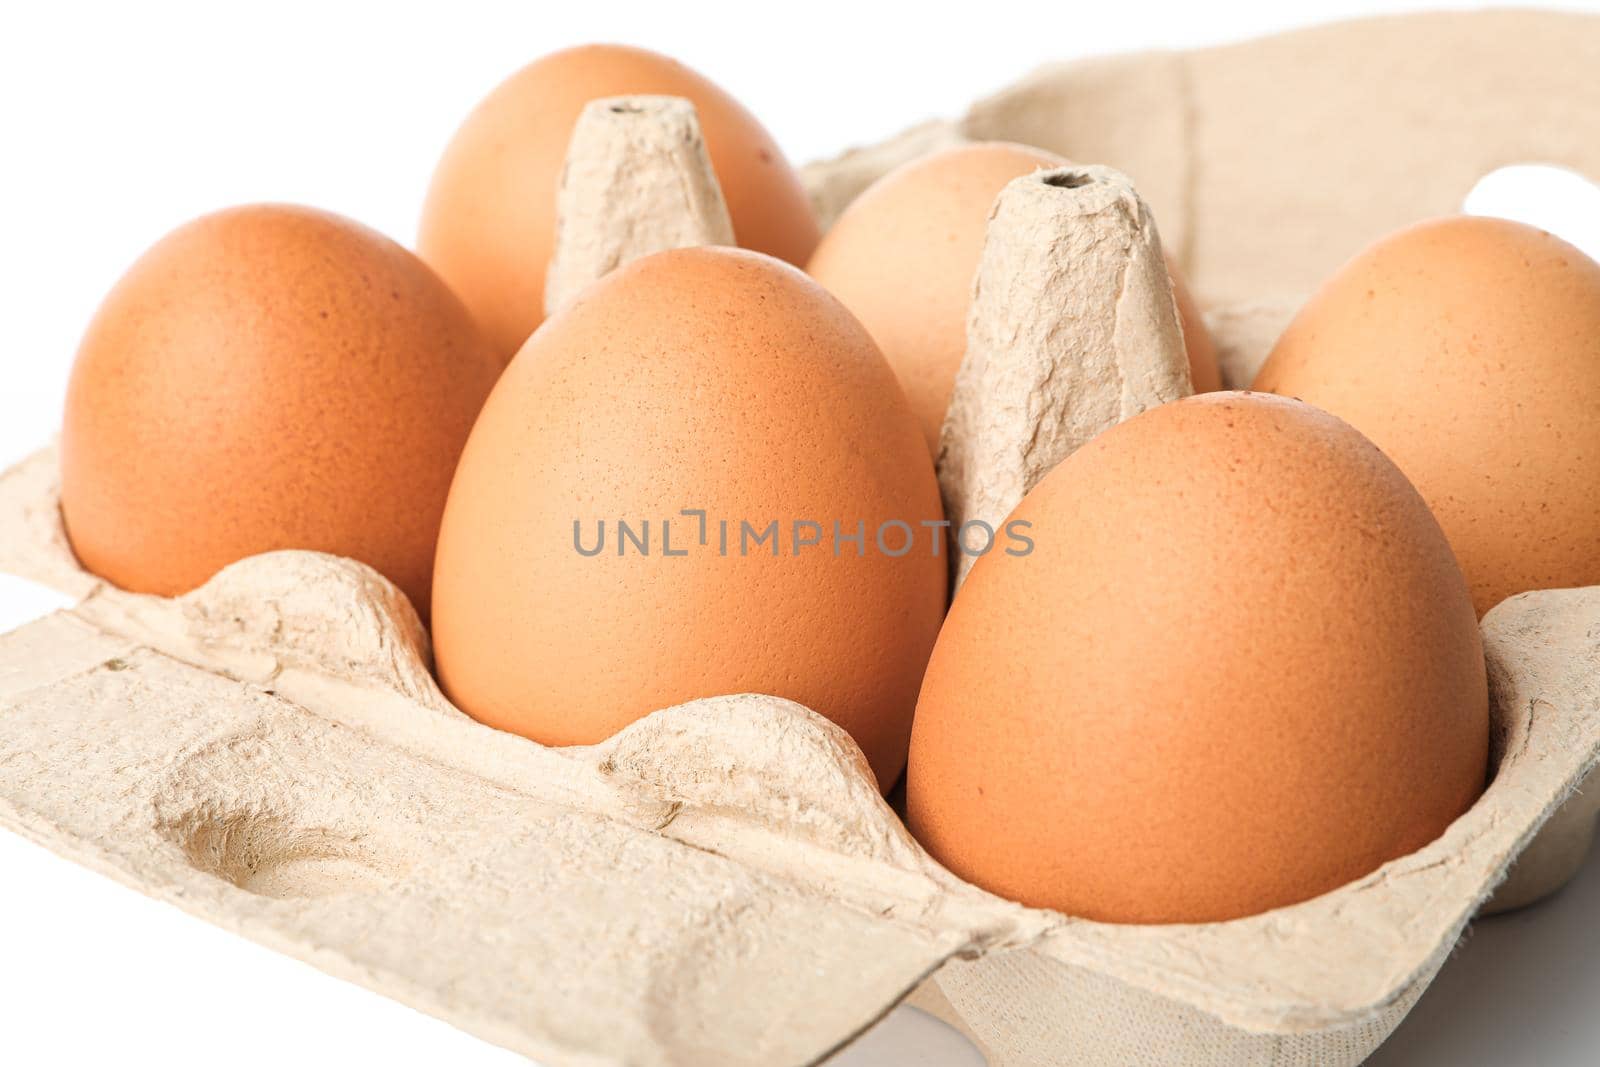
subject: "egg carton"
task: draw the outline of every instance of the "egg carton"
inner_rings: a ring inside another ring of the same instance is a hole
[[[556,750],[478,725],[452,706],[432,681],[427,635],[403,595],[359,562],[287,551],[243,559],[194,592],[172,599],[124,593],[79,568],[61,526],[56,453],[48,448],[0,477],[0,568],[63,590],[76,605],[0,637],[0,824],[145,893],[549,1064],[818,1064],[908,996],[965,1029],[996,1066],[1082,1063],[1355,1064],[1366,1058],[1421,996],[1470,919],[1503,882],[1516,902],[1550,891],[1576,867],[1594,834],[1595,796],[1573,794],[1600,763],[1600,587],[1513,596],[1482,620],[1491,687],[1493,778],[1480,801],[1429,846],[1314,900],[1231,922],[1166,926],[1108,925],[1014,905],[953,877],[916,846],[846,734],[802,706],[761,694],[710,698],[655,712],[601,745]],[[1541,159],[1600,174],[1600,145],[1579,131],[1600,104],[1587,62],[1600,48],[1600,18],[1498,13],[1358,22],[1207,51],[1098,59],[1044,72],[946,122],[807,171],[825,219],[892,163],[962,138],[1011,138],[1122,168],[1071,167],[1018,180],[998,200],[974,298],[969,347],[942,447],[941,477],[953,510],[972,515],[998,510],[1095,431],[1188,390],[1175,311],[1160,263],[1162,236],[1203,297],[1231,381],[1243,382],[1300,296],[1368,238],[1414,218],[1453,209],[1476,178],[1499,163]],[[592,277],[654,248],[726,239],[725,213],[690,111],[677,101],[644,99],[590,107],[573,138],[547,300],[556,307]],[[1017,461],[1019,433],[1044,447]],[[1325,159],[1331,128],[1345,149]]]
[[[1600,113],[1600,86],[1589,73],[1600,44],[1600,15],[1496,11],[1424,14],[1357,20],[1208,49],[1109,56],[1042,68],[1011,87],[977,102],[960,119],[923,122],[883,142],[811,164],[803,172],[819,218],[827,228],[861,191],[896,166],[944,148],[976,141],[1012,141],[1115,166],[1133,179],[1160,223],[1162,242],[1195,291],[1214,342],[1225,388],[1248,388],[1276,340],[1309,295],[1350,258],[1380,237],[1422,219],[1456,212],[1479,179],[1503,165],[1537,162],[1600,178],[1600,152],[1593,116]],[[1494,913],[1531,904],[1571,881],[1589,853],[1600,821],[1600,800],[1587,791],[1530,849],[1485,910]],[[1063,456],[1053,450],[1024,485],[1028,486]],[[940,469],[948,504],[951,473]],[[966,374],[974,371],[971,330]],[[951,421],[960,415],[959,384]]]

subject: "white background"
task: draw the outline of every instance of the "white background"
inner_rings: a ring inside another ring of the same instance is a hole
[[[345,213],[409,244],[431,166],[457,123],[498,80],[541,53],[588,40],[620,40],[671,53],[711,76],[759,115],[796,162],[884,136],[924,117],[955,114],[974,97],[1014,79],[1039,62],[1122,49],[1200,45],[1397,6],[1351,2],[1280,4],[964,4],[588,2],[580,3],[373,5],[280,2],[267,5],[40,5],[0,15],[0,295],[6,344],[0,384],[0,467],[47,440],[58,424],[62,389],[79,333],[102,295],[143,249],[176,224],[210,209],[251,200],[298,200]],[[416,1013],[213,929],[0,832],[0,1061],[19,1064],[368,1062],[469,1065],[523,1062]],[[1600,1048],[1600,860],[1558,899],[1524,913],[1479,924],[1376,1064],[1596,1064]],[[1486,189],[1475,209],[1524,216],[1600,252],[1600,203],[1559,182]],[[850,1066],[978,1064],[958,1037],[904,1010],[839,1061]],[[41,590],[0,578],[0,630],[59,603]]]

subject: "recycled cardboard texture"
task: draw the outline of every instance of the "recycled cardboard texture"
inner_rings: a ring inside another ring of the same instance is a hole
[[[172,600],[128,594],[94,582],[83,603],[0,638],[0,823],[161,899],[553,1064],[812,1063],[855,1034],[952,953],[991,953],[941,972],[940,988],[997,1063],[1117,1062],[1149,1053],[1195,1062],[1356,1063],[1404,1016],[1511,858],[1600,758],[1600,589],[1524,594],[1484,620],[1496,711],[1498,775],[1483,799],[1437,842],[1351,885],[1301,905],[1230,923],[1165,927],[1111,926],[1020,908],[958,882],[923,855],[882,801],[856,748],[832,725],[792,703],[756,695],[705,700],[654,714],[600,747],[554,751],[467,721],[432,686],[421,627],[397,591],[360,563],[290,551],[243,560],[194,593]],[[0,480],[0,532],[33,578],[73,572],[58,534],[36,520],[49,512],[55,456],[47,450]]]
[[[1216,48],[1103,57],[1047,67],[980,101],[959,119],[927,121],[889,140],[807,167],[804,174],[819,212],[829,221],[882,172],[944,144],[993,138],[1032,144],[1071,158],[1111,165],[1130,175],[1160,224],[1163,243],[1182,265],[1212,333],[1225,387],[1245,388],[1304,299],[1350,256],[1396,227],[1457,210],[1478,180],[1500,166],[1541,161],[1600,179],[1600,138],[1594,137],[1600,85],[1593,72],[1600,45],[1600,17],[1551,12],[1490,12],[1409,15],[1339,23]],[[1488,911],[1520,906],[1554,891],[1574,875],[1594,839],[1599,781],[1532,851]]]
[[[1174,927],[1121,927],[1090,923],[1066,923],[1031,948],[950,964],[936,977],[940,995],[918,997],[931,1011],[957,1015],[994,1064],[1175,1062],[1214,1065],[1358,1064],[1392,1031],[1432,980],[1464,924],[1505,865],[1525,845],[1537,826],[1512,827],[1501,819],[1560,778],[1557,801],[1597,765],[1593,731],[1600,714],[1600,588],[1522,594],[1495,608],[1483,622],[1493,705],[1495,778],[1481,801],[1432,845],[1340,890],[1300,905],[1229,923]],[[1576,773],[1558,768],[1566,744],[1587,751]],[[1523,777],[1534,766],[1544,786]]]
[[[812,1063],[871,1023],[949,955],[1003,937],[1028,937],[1053,920],[965,887],[922,855],[882,799],[859,753],[838,728],[793,703],[762,696],[711,698],[654,715],[600,746],[556,751],[477,725],[447,703],[428,675],[426,637],[404,597],[368,567],[335,557],[288,551],[243,560],[194,593],[174,599],[139,596],[96,583],[82,603],[0,638],[0,825],[207,919],[551,1064]],[[72,569],[57,538],[31,521],[53,497],[54,454],[46,451],[0,481],[0,531],[38,564],[19,568],[38,579]]]
[[[599,747],[553,751],[465,720],[432,686],[421,627],[393,588],[360,564],[300,552],[247,559],[188,596],[169,601],[121,593],[80,572],[61,532],[51,451],[0,477],[0,565],[86,599],[0,640],[0,823],[159,898],[552,1064],[817,1063],[954,954],[922,1001],[956,1014],[997,1065],[1129,1062],[1355,1064],[1399,1022],[1513,859],[1600,758],[1600,589],[1523,594],[1484,618],[1494,698],[1496,775],[1485,796],[1438,841],[1350,885],[1300,905],[1229,923],[1166,927],[1109,926],[1021,908],[961,883],[924,856],[881,800],[855,747],[825,720],[781,699],[748,696],[705,700],[656,713]],[[1563,97],[1550,110],[1594,106],[1586,76],[1600,21],[1536,15],[1397,20],[1320,31],[1361,55],[1400,56],[1404,45],[1457,51],[1436,61],[1443,82],[1409,87],[1386,74],[1386,98],[1454,105],[1460,80],[1495,77],[1499,56],[1464,47],[1462,26],[1477,26],[1502,46],[1521,37],[1547,42],[1536,69]],[[1140,89],[1137,58],[1069,68],[1101,82],[1118,70],[1126,91],[1081,95],[1077,106],[1136,147],[1141,134],[1108,103],[1167,91],[1159,78]],[[1297,99],[1282,39],[1227,50],[1238,69],[1260,62],[1286,79],[1252,107]],[[1322,56],[1315,35],[1294,35],[1294,50],[1326,72],[1356,60]],[[1365,137],[1362,114],[1338,123],[1339,136]]]
[[[558,225],[553,254],[546,277],[545,312],[552,315],[587,285],[627,262],[655,252],[689,246],[735,244],[731,219],[710,161],[693,105],[685,99],[657,96],[603,98],[587,104],[577,120],[565,160],[557,202]]]
[[[1302,301],[1280,299],[1230,305],[1205,312],[1204,316],[1215,345],[1219,368],[1225,388],[1236,389],[1248,388],[1278,339],[1298,311]]]
[[[1579,788],[1575,796],[1556,812],[1534,840],[1517,858],[1506,879],[1483,909],[1483,914],[1494,914],[1528,906],[1559,890],[1576,876],[1591,853],[1600,825],[1600,772],[1593,772]]]
[[[1033,144],[1077,161],[1109,165],[1129,175],[1159,222],[1163,239],[1214,325],[1214,316],[1235,305],[1285,302],[1293,309],[1345,260],[1380,236],[1411,221],[1455,211],[1480,177],[1503,165],[1548,162],[1600,180],[1600,145],[1593,119],[1600,111],[1600,79],[1593,74],[1600,48],[1600,19],[1592,15],[1529,11],[1418,14],[1338,23],[1219,47],[1098,57],[1048,67],[983,100],[958,119],[926,122],[891,140],[812,165],[803,172],[825,224],[886,169],[954,141],[998,139]],[[1248,376],[1226,374],[1230,385],[1248,385]],[[1216,340],[1229,348],[1226,320]]]
[[[1594,115],[1600,112],[1600,80],[1594,77],[1600,18],[1543,11],[1420,14],[1340,23],[1214,48],[1110,56],[1051,66],[978,103],[954,124],[924,124],[911,135],[807,169],[816,204],[829,220],[885,168],[921,154],[938,138],[997,139],[1033,144],[1074,159],[1112,165],[1130,176],[1160,222],[1162,235],[1200,301],[1208,307],[1281,298],[1300,299],[1359,249],[1395,227],[1456,209],[1479,178],[1501,165],[1541,161],[1600,177],[1600,140],[1594,136]]]
[[[966,354],[957,375],[941,439],[937,464],[947,519],[958,534],[971,521],[996,530],[1038,480],[1104,428],[1192,392],[1182,331],[1154,220],[1125,176],[1106,167],[1087,166],[1036,172],[1009,182],[994,204],[973,285]],[[954,552],[958,583],[978,557]]]

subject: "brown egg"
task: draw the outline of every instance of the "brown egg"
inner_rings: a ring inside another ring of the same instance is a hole
[[[182,226],[150,249],[107,296],[82,341],[69,385],[61,447],[63,512],[74,550],[87,569],[128,590],[174,596],[202,584],[223,566],[250,555],[278,549],[314,549],[363,560],[397,583],[426,618],[437,529],[452,473],[470,427],[502,366],[460,302],[418,258],[378,233],[331,214],[301,207],[262,205],[227,209]]]
[[[1461,216],[1424,222],[1378,242],[1343,267],[1304,308],[1284,334],[1256,379],[1256,388],[1303,398],[1342,417],[1377,443],[1415,483],[1441,522],[1468,579],[1479,615],[1508,596],[1531,589],[1600,585],[1600,263],[1544,231],[1509,221]]]
[[[1010,181],[1039,169],[1065,166],[1066,160],[1039,149],[1000,141],[955,147],[906,163],[881,179],[851,203],[819,245],[806,270],[847,305],[869,330],[896,372],[934,454],[966,343],[966,319],[973,280],[982,252],[988,218],[996,198]],[[1221,387],[1213,347],[1195,303],[1174,268],[1173,277],[1196,391],[1208,391]]]
[[[481,102],[459,129],[438,164],[427,196],[418,241],[419,252],[461,296],[506,359],[516,352],[543,317],[544,280],[554,241],[556,198],[570,136],[581,109],[591,100],[618,95],[646,94],[684,97],[694,104],[740,245],[803,265],[818,240],[819,230],[804,188],[773,139],[750,113],[713,83],[673,59],[640,49],[616,45],[592,45],[555,52],[516,72]]]
[[[434,637],[440,677],[451,698],[476,719],[554,746],[598,742],[651,711],[705,696],[756,691],[796,700],[840,724],[857,740],[885,788],[901,773],[918,686],[945,607],[946,571],[936,524],[942,517],[938,486],[913,416],[873,341],[844,308],[798,271],[764,255],[703,247],[648,256],[607,276],[543,326],[516,357],[485,407],[458,468],[442,527],[435,583]],[[861,544],[834,539],[839,534],[865,533]]]
[[[1031,554],[983,556],[958,595],[934,652],[916,711],[907,790],[910,827],[937,860],[981,887],[1028,904],[1113,923],[1222,921],[1294,903],[1333,889],[1431,841],[1472,804],[1485,784],[1488,725],[1484,653],[1466,585],[1438,525],[1400,471],[1352,428],[1307,404],[1264,395],[1223,392],[1162,405],[1104,433],[1048,474],[1012,515],[1031,524]]]
[[[1168,253],[1166,259],[1190,367],[1191,381],[1194,392],[1203,393],[1220,390],[1223,385],[1213,340],[1206,325],[1202,312],[1179,269]]]

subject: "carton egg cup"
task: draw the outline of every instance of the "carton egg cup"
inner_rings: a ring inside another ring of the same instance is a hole
[[[830,722],[787,700],[752,694],[703,699],[651,714],[601,745],[556,750],[473,723],[433,683],[427,637],[405,597],[363,564],[310,552],[276,552],[240,561],[188,595],[164,599],[120,591],[79,568],[60,522],[56,453],[47,448],[0,477],[0,567],[76,596],[76,605],[0,637],[0,824],[158,899],[552,1065],[818,1064],[908,996],[968,1032],[996,1066],[1083,1063],[1359,1064],[1427,989],[1467,923],[1487,901],[1513,907],[1555,890],[1578,868],[1594,837],[1600,790],[1578,791],[1600,762],[1600,587],[1520,594],[1483,619],[1493,713],[1492,780],[1480,801],[1429,846],[1317,899],[1231,922],[1161,926],[1108,925],[1018,906],[958,880],[921,851],[881,796],[856,746]],[[1298,298],[1365,242],[1398,224],[1455,209],[1475,179],[1499,164],[1541,159],[1600,174],[1600,141],[1577,133],[1600,105],[1588,58],[1600,53],[1600,18],[1492,13],[1354,22],[1215,50],[1098,59],[1045,71],[945,122],[806,171],[824,220],[892,164],[964,138],[1018,140],[1119,167],[1075,166],[1018,179],[998,199],[974,287],[968,349],[941,444],[940,475],[951,517],[1002,517],[1048,469],[1106,426],[1189,391],[1182,339],[1161,257],[1162,235],[1206,304],[1230,384],[1245,383]],[[728,220],[691,111],[680,101],[644,97],[589,109],[573,135],[547,297],[552,308],[620,262],[666,247],[728,240]],[[1369,86],[1349,72],[1382,71]]]

